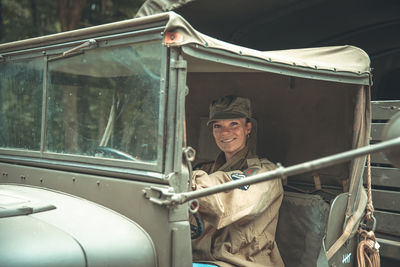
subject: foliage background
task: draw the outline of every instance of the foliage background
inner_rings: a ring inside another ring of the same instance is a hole
[[[133,18],[137,11],[145,0],[0,0],[0,43],[4,43],[39,36],[70,30],[87,27],[127,19]]]

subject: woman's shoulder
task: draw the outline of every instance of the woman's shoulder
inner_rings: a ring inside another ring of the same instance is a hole
[[[214,163],[214,161],[207,161],[205,162],[200,162],[194,165],[193,170],[202,170],[206,172],[207,173],[209,173],[211,170]]]
[[[247,159],[247,164],[249,168],[258,168],[266,170],[266,171],[276,169],[277,165],[272,162],[266,158],[260,158],[257,156],[253,156]]]

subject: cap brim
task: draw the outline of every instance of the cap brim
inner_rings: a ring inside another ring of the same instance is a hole
[[[229,113],[225,112],[223,113],[218,113],[213,116],[213,118],[209,119],[207,123],[207,126],[211,125],[209,124],[211,123],[218,120],[236,119],[244,118],[248,118],[245,114],[239,113]],[[248,119],[252,120],[251,118]]]

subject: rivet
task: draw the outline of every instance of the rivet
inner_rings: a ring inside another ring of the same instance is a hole
[[[72,181],[75,182],[76,180],[76,178],[74,177],[72,177]]]
[[[100,185],[100,181],[98,181],[96,182],[98,186]]]
[[[42,54],[45,55],[46,53],[46,51],[42,51]]]
[[[143,189],[142,192],[143,193],[145,197],[147,197],[147,193],[145,189]]]
[[[40,178],[40,183],[43,183],[43,178]]]

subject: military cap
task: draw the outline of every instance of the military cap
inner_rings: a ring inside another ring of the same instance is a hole
[[[251,113],[250,100],[247,98],[231,95],[225,96],[212,101],[209,108],[209,119],[207,125],[214,121],[218,120],[231,119],[246,118],[251,119]]]

